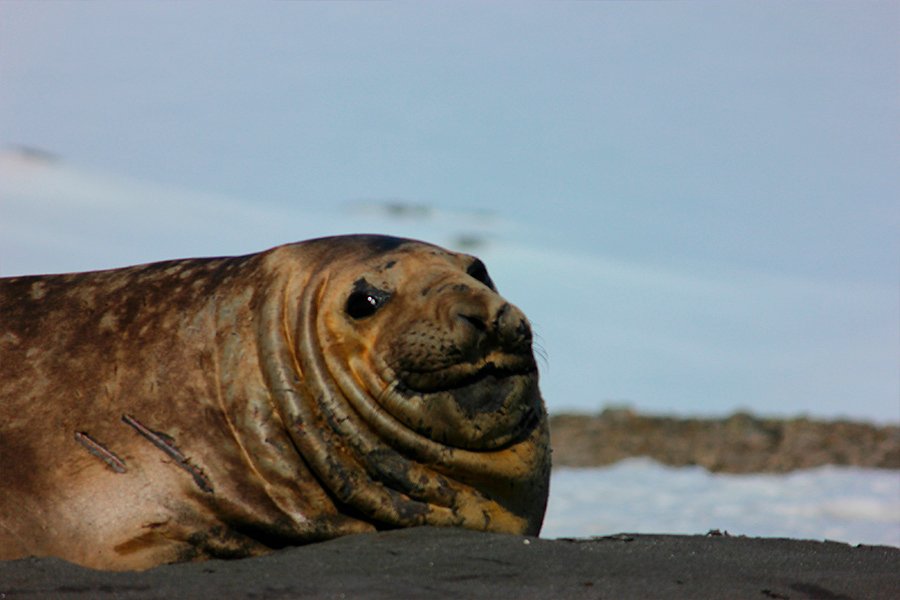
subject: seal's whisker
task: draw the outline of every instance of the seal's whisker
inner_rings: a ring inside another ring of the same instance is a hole
[[[532,347],[533,351],[541,362],[544,367],[549,367],[549,356],[543,345],[543,337],[537,332],[537,328],[534,323],[532,323],[533,335]]]

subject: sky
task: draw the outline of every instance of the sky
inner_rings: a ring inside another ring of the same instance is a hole
[[[546,357],[541,384],[551,410],[597,410],[612,403],[679,415],[743,411],[900,421],[900,150],[899,57],[900,4],[889,2],[693,2],[215,3],[1,2],[0,7],[0,149],[8,149],[0,168],[0,274],[91,269],[180,256],[243,253],[298,239],[371,227],[462,247],[484,256],[502,292],[530,315]],[[62,162],[27,168],[13,153],[18,145],[60,156]],[[398,220],[377,211],[392,205],[425,207]]]

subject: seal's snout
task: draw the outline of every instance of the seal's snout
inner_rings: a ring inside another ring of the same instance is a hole
[[[512,354],[527,354],[531,352],[532,338],[532,333],[530,325],[523,313],[517,307],[505,302],[494,310],[462,310],[457,313],[457,317],[469,328],[470,334],[477,338],[478,346],[488,350],[495,349]]]
[[[517,307],[505,302],[496,316],[494,327],[502,347],[508,351],[515,352],[530,352],[532,343],[532,333],[530,325],[523,313]]]

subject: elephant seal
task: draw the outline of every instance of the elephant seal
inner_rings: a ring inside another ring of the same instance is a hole
[[[546,411],[539,392],[530,325],[521,311],[499,296],[481,260],[424,243],[385,236],[359,235],[316,239],[245,256],[171,261],[98,272],[0,279],[0,559],[47,554],[98,569],[127,570],[180,561],[258,555],[274,549],[361,532],[425,524],[537,535],[547,500],[550,456]]]

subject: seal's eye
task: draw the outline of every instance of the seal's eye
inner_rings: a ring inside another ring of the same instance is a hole
[[[345,308],[346,313],[353,319],[361,319],[373,315],[390,297],[389,293],[374,287],[363,278],[354,283],[354,289],[348,298]]]
[[[467,274],[488,287],[496,292],[496,289],[493,282],[488,274],[486,267],[482,261],[476,258],[473,263],[468,267]]]
[[[379,306],[379,302],[378,298],[370,294],[363,292],[353,292],[348,299],[346,307],[346,312],[354,319],[359,319],[373,315]]]

